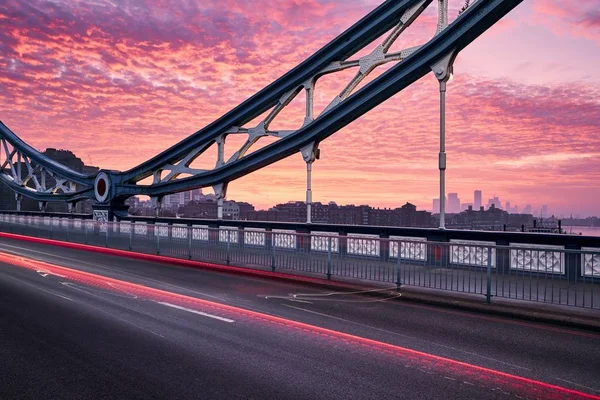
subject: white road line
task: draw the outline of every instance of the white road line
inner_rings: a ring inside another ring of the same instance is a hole
[[[290,299],[286,299],[292,302],[297,302],[302,303],[313,304],[313,303],[308,301],[295,299],[289,298]]]
[[[122,269],[111,268],[108,266],[64,256],[52,253],[35,250],[29,248],[5,244],[6,243],[0,243],[0,250],[8,253],[22,257],[26,257],[21,253],[4,248],[8,247],[17,249],[31,253],[37,253],[43,255],[78,263],[79,265],[84,264],[90,266],[124,274],[134,277],[144,279],[164,285],[197,294],[202,296],[216,299],[222,302],[226,302],[226,299],[221,297],[212,295],[194,290],[183,286],[180,286],[141,275],[136,274]],[[169,268],[188,270],[190,269],[186,267],[180,267],[166,263]],[[47,260],[34,258],[30,256],[26,256],[38,261],[46,262]],[[73,268],[80,270],[79,266],[70,266]]]
[[[4,275],[9,278],[20,282],[23,284],[27,285],[36,289],[56,296],[70,301],[74,302],[74,300],[64,295],[55,292],[50,290],[44,289],[40,287],[33,284],[27,282],[18,278],[12,277],[14,276]]]
[[[165,302],[158,302],[156,303],[160,304],[173,308],[203,316],[219,320],[224,322],[231,323],[235,322],[236,321],[230,319],[210,314],[195,310],[184,307],[169,303]]]
[[[84,301],[82,301],[79,303],[94,309],[100,312],[108,315],[112,318],[118,319],[118,320],[142,330],[146,331],[154,335],[164,338],[164,336],[158,333],[139,325],[118,316],[113,313],[108,312],[98,307],[92,305]],[[104,301],[107,301],[118,306],[125,308],[130,311],[139,312],[140,311],[124,305],[120,303],[115,302],[107,298],[99,296],[95,294],[86,291],[69,282],[61,282],[61,284],[67,287],[95,297]],[[147,315],[147,314],[142,312],[142,314]]]

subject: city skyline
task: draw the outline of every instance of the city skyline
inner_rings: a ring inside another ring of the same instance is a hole
[[[36,148],[69,147],[87,163],[110,169],[128,169],[196,131],[277,78],[381,2],[377,1],[282,1],[274,8],[260,2],[227,1],[227,6],[207,1],[203,8],[173,4],[168,6],[134,0],[131,9],[100,1],[93,4],[78,2],[11,1],[0,6],[0,18],[6,28],[1,32],[0,63],[0,119]],[[514,204],[547,204],[558,214],[598,215],[600,165],[592,162],[600,153],[600,106],[597,102],[600,80],[594,68],[600,60],[600,25],[594,17],[595,3],[589,0],[579,2],[576,8],[554,0],[535,0],[525,3],[460,54],[455,65],[455,80],[448,84],[448,151],[447,193],[467,193],[475,186],[487,193],[503,193]],[[437,196],[438,98],[435,78],[430,75],[321,144],[321,159],[313,165],[313,200],[390,207],[407,200],[422,209],[431,207],[431,199]],[[302,158],[297,155],[230,184],[228,198],[244,198],[260,207],[304,197],[305,173]],[[316,97],[317,109],[322,109],[345,82],[323,79]],[[423,23],[406,32],[412,45],[431,37],[432,28]],[[278,127],[295,128],[303,122],[292,112],[281,116]],[[455,17],[463,1],[451,2],[451,18]],[[430,7],[425,16],[434,17],[436,7]]]
[[[448,193],[446,197],[446,213],[455,213],[463,211],[471,207],[475,210],[479,210],[481,206],[488,210],[492,204],[496,207],[507,211],[507,212],[516,214],[518,213],[540,215],[544,217],[549,217],[554,215],[552,207],[546,204],[530,204],[520,205],[512,203],[510,199],[500,197],[494,191],[491,197],[486,198],[482,190],[475,189],[470,198],[468,195],[461,198],[459,193]],[[439,198],[432,199],[432,207],[426,209],[438,214],[440,206]],[[562,217],[567,214],[561,213]],[[464,203],[462,200],[466,200]]]

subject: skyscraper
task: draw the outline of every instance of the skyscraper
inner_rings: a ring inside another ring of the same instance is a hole
[[[488,200],[487,209],[488,207],[488,209],[492,207],[492,205],[496,208],[502,208],[502,205],[499,198],[496,196],[494,196],[494,197]]]
[[[439,213],[440,211],[440,202],[439,198],[437,199],[433,199],[432,212],[435,213]]]
[[[457,213],[461,211],[460,208],[460,200],[457,193],[449,193],[448,196],[448,210],[447,208],[448,213]]]
[[[479,210],[482,205],[482,191],[480,190],[475,190],[474,193],[474,203],[473,205],[475,210]]]

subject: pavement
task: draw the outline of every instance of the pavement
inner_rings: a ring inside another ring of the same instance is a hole
[[[0,357],[3,361],[0,382],[0,399],[191,398],[330,399],[409,398],[600,398],[600,334],[595,331],[434,305],[414,298],[403,288],[399,294],[394,288],[371,288],[371,292],[354,291],[344,283],[326,287],[303,282],[205,268],[201,269],[2,238],[0,242]]]

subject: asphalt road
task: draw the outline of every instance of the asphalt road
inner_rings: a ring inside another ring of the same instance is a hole
[[[580,397],[584,393],[600,396],[600,333],[592,332],[420,305],[400,300],[392,292],[383,298],[325,290],[293,283],[179,267],[0,238],[0,399],[225,399],[244,398],[267,399],[425,399],[552,398]]]

